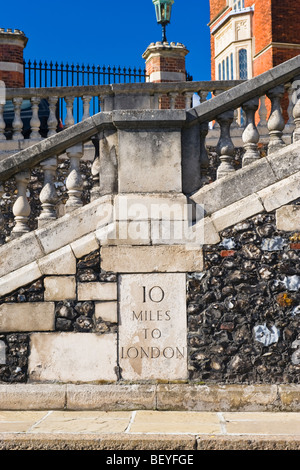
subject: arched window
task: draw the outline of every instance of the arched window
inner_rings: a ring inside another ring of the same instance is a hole
[[[231,77],[230,77],[232,81],[234,78],[234,69],[233,58],[233,54],[232,52],[230,56],[231,72]]]
[[[245,80],[248,79],[248,72],[247,55],[247,51],[246,49],[243,49],[239,50],[239,77],[241,80]]]
[[[231,2],[230,2],[232,7],[234,11],[236,11],[240,10],[244,8],[244,0],[231,0]]]
[[[222,79],[221,72],[221,63],[219,63],[218,68],[218,80],[221,80]]]

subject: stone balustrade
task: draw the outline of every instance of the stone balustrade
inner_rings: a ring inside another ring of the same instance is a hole
[[[96,113],[122,109],[176,109],[180,108],[191,109],[194,105],[201,104],[241,83],[241,81],[211,81],[207,82],[150,83],[120,84],[93,86],[42,88],[6,89],[6,101],[10,104],[11,109],[9,113],[4,105],[0,105],[0,130],[1,154],[6,156],[24,148],[43,138],[51,136],[60,131],[62,126],[66,128],[71,127],[74,123],[79,122]],[[276,139],[274,133],[269,134],[266,118],[268,114],[265,101],[271,98],[263,94],[259,100],[258,108],[255,113],[255,121],[261,142],[268,143],[270,135]],[[291,143],[291,136],[295,126],[293,111],[293,91],[291,83],[284,83],[282,91],[288,98],[285,113],[288,117],[287,121],[283,126],[283,139],[285,143]],[[241,108],[236,108],[234,114],[231,134],[235,146],[243,146],[242,134],[246,125],[246,111]],[[210,122],[207,138],[208,145],[217,146],[220,131],[218,121]],[[45,115],[41,118],[40,105],[43,100],[46,107]],[[22,118],[23,104],[26,108],[26,119]],[[59,114],[63,116],[63,123],[60,122]],[[282,97],[278,95],[277,102]]]
[[[72,110],[72,101],[78,90],[66,88],[63,93],[67,104],[66,129],[56,134],[55,107],[57,89],[47,89],[49,103],[52,107],[49,117],[49,138],[32,143],[30,147],[0,161],[0,195],[5,192],[5,180],[15,177],[16,197],[12,210],[14,218],[13,228],[7,240],[21,236],[31,230],[28,223],[31,211],[27,191],[31,170],[38,166],[45,176],[39,196],[40,212],[37,218],[37,227],[43,227],[59,215],[81,208],[84,185],[80,166],[84,153],[84,144],[96,136],[99,147],[91,167],[91,179],[94,185],[90,192],[92,200],[104,195],[116,193],[177,191],[190,195],[206,183],[209,164],[207,145],[209,130],[218,133],[216,150],[219,158],[219,164],[216,174],[218,179],[233,173],[236,169],[233,163],[235,148],[232,137],[236,130],[239,111],[243,112],[242,142],[244,150],[241,166],[246,166],[261,158],[259,147],[261,140],[260,128],[268,129],[267,152],[270,156],[287,144],[300,140],[300,56],[264,74],[227,90],[215,93],[216,81],[196,88],[202,102],[192,109],[189,102],[186,110],[168,110],[130,109],[129,104],[141,103],[136,97],[138,88],[141,101],[154,95],[153,89],[165,94],[171,89],[190,94],[190,100],[195,90],[195,83],[161,84],[146,84],[136,87],[128,84],[126,90],[133,90],[129,95],[128,108],[108,110],[113,104],[124,103],[127,98],[115,92],[126,88],[108,86],[103,97],[104,108],[101,112],[89,117],[89,95],[84,95],[83,120],[75,125]],[[20,121],[20,103],[23,98],[30,98],[33,107],[31,129],[35,136],[38,131],[38,99],[44,96],[45,90],[28,90],[21,90],[21,95],[17,96],[18,90],[7,90],[7,98],[15,102],[14,136],[20,136],[22,128]],[[66,191],[65,196],[66,203],[63,211],[57,211],[58,200],[56,190],[58,160],[61,155],[66,156],[70,164],[65,180]],[[280,104],[285,90],[289,90],[290,102],[289,111],[294,118],[285,123]],[[154,143],[160,147],[159,164],[151,160]],[[268,119],[262,99],[266,95],[271,103],[270,115]],[[292,131],[290,142],[284,142],[284,129],[289,126]],[[140,137],[136,131],[142,131],[144,159],[140,158]],[[127,180],[134,172],[140,176],[134,182]],[[205,100],[205,93],[213,92],[216,96],[212,99]],[[102,87],[89,87],[97,90],[97,95]],[[143,166],[147,158],[147,173]],[[160,129],[155,134],[152,129]],[[4,224],[2,216],[0,226]]]

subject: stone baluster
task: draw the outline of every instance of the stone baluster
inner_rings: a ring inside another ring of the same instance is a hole
[[[209,183],[209,179],[208,175],[209,169],[209,160],[205,142],[206,141],[206,137],[208,133],[208,122],[205,122],[200,124],[200,157],[201,179],[201,186],[205,185],[205,184]]]
[[[56,206],[58,199],[54,182],[56,177],[57,161],[57,157],[53,156],[41,162],[41,167],[44,172],[44,184],[40,194],[40,199],[42,207],[42,211],[38,219],[38,226],[41,227],[54,220],[57,218],[56,210]]]
[[[176,103],[177,93],[175,92],[170,92],[169,94],[168,92],[168,96],[170,101],[170,109],[173,110],[176,108]]]
[[[281,105],[280,101],[284,94],[284,85],[280,85],[268,91],[267,95],[271,102],[271,111],[270,116],[268,122],[268,128],[270,136],[270,139],[268,147],[268,154],[272,153],[281,148],[285,146],[282,136],[285,125],[285,122],[282,114]]]
[[[86,96],[86,95],[82,97],[83,103],[83,112],[82,121],[90,117],[90,102],[92,98],[91,96]]]
[[[13,140],[23,140],[24,138],[23,133],[22,135],[23,123],[21,117],[21,108],[23,100],[23,98],[13,98],[14,112],[14,119],[12,123],[13,133]]]
[[[244,144],[245,154],[244,154],[242,163],[243,167],[261,158],[258,150],[259,134],[255,122],[255,114],[258,109],[259,105],[259,98],[255,98],[248,101],[243,104],[242,108],[246,115],[246,119],[245,128],[242,137]]]
[[[3,117],[4,112],[4,108],[5,104],[4,103],[0,103],[0,141],[6,140],[5,134],[4,134],[6,126],[4,119],[4,115]]]
[[[243,118],[242,117],[242,109],[240,108],[236,108],[234,111],[234,117],[233,122],[231,128],[240,129],[240,128],[242,125]]]
[[[31,211],[31,209],[27,197],[27,186],[30,180],[30,172],[29,170],[22,172],[15,175],[15,178],[17,186],[17,198],[13,206],[13,213],[15,217],[15,225],[13,229],[11,234],[11,238],[15,238],[29,232],[28,221]]]
[[[65,100],[67,112],[65,120],[65,128],[72,127],[70,126],[74,125],[73,108],[74,97],[65,97]]]
[[[293,142],[300,141],[300,76],[297,76],[294,80],[292,85],[293,89],[293,104],[294,102],[293,114],[295,125],[295,129],[293,133]]]
[[[1,203],[0,206],[0,245],[1,245],[5,242],[3,234],[4,232],[4,228],[5,222],[4,217],[1,210]],[[4,189],[1,183],[0,184],[0,201],[4,193]]]
[[[32,117],[30,121],[31,132],[30,136],[30,140],[39,140],[41,137],[39,131],[41,123],[38,115],[40,100],[42,100],[38,97],[32,97],[31,99]]]
[[[185,109],[187,110],[193,107],[193,105],[192,101],[194,93],[192,92],[186,92],[184,93],[185,101]]]
[[[264,94],[261,98],[260,96],[260,105],[258,113],[259,113],[259,122],[257,127],[260,128],[267,128],[267,112],[266,101],[266,97]]]
[[[199,89],[198,94],[200,101],[200,103],[202,103],[206,101],[207,99],[208,93],[209,93],[208,91],[200,90]]]
[[[215,97],[221,94],[224,90],[214,90],[213,93],[213,97]],[[218,124],[217,120],[215,120],[213,125],[213,129],[219,129],[219,122]]]
[[[234,117],[234,110],[230,110],[219,115],[216,119],[221,129],[219,141],[216,149],[219,156],[221,162],[219,167],[217,171],[217,179],[218,179],[229,174],[235,170],[233,164],[234,146],[230,136],[230,127],[233,121]]]
[[[58,100],[58,96],[52,96],[48,98],[49,106],[49,115],[47,123],[48,129],[48,135],[46,136],[50,137],[56,134],[57,132],[57,125],[58,123],[56,115],[56,108]]]
[[[70,171],[66,181],[66,185],[68,192],[68,200],[66,204],[66,212],[70,212],[82,206],[82,202],[81,198],[83,187],[83,180],[81,176],[80,169],[80,160],[83,155],[83,144],[78,144],[68,149],[66,152],[70,161]]]
[[[289,102],[287,112],[288,116],[288,120],[286,124],[285,131],[290,133],[294,133],[293,132],[295,128],[295,124],[293,114],[294,103],[293,102],[293,88],[292,83],[290,83],[287,90],[288,92],[288,96]]]
[[[93,183],[93,187],[91,190],[91,201],[92,201],[98,198],[100,194],[100,148],[99,135],[95,135],[92,139],[93,144],[95,148],[95,157],[92,165],[91,172]]]
[[[156,109],[158,110],[159,109],[160,99],[160,95],[161,97],[160,93],[154,93],[153,97],[152,98],[152,109],[156,110]]]

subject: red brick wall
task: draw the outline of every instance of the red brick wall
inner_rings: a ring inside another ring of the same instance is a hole
[[[284,0],[284,2],[281,0],[272,0],[272,31],[273,41],[276,42],[297,43],[300,44],[300,30],[299,26],[300,16],[300,5],[299,0]]]
[[[5,62],[19,64],[23,65],[23,47],[18,45],[9,44],[5,44],[1,43],[0,46],[0,62]],[[16,71],[0,71],[0,80],[4,81],[7,88],[15,88],[24,87],[24,74]]]
[[[23,64],[23,49],[21,46],[6,44],[0,44],[0,61],[11,62]]]
[[[5,83],[6,88],[20,88],[24,87],[24,75],[18,72],[6,71],[0,71],[0,80],[4,81]]]
[[[227,0],[210,0],[210,20],[212,21],[227,5]]]
[[[153,56],[146,64],[146,74],[149,75],[154,72],[160,71],[169,72],[178,72],[185,73],[185,58],[179,57],[169,57]]]

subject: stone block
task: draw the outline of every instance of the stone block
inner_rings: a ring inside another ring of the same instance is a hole
[[[95,201],[64,216],[59,219],[46,228],[37,230],[36,235],[46,254],[48,254],[61,248],[73,242],[94,231],[99,227],[103,226],[111,222],[113,212],[112,199],[107,196]]]
[[[114,200],[114,216],[115,220],[136,221],[147,220],[186,220],[188,219],[190,204],[188,204],[188,199],[183,193],[162,193],[157,194],[117,194]]]
[[[49,276],[44,278],[44,284],[45,290],[44,297],[45,301],[73,300],[77,299],[76,298],[76,282],[74,276]]]
[[[140,273],[163,272],[201,272],[203,269],[203,251],[198,247],[192,247],[176,245],[177,246],[160,246],[155,246],[103,246],[101,249],[101,266],[103,270],[120,273]]]
[[[66,386],[53,384],[11,384],[7,385],[0,385],[0,410],[14,410],[18,411],[23,410],[47,410],[64,409],[66,393]]]
[[[54,252],[37,261],[42,274],[45,275],[55,275],[72,274],[76,274],[76,259],[69,245],[61,249]]]
[[[102,410],[106,411],[111,410],[125,410],[148,409],[155,409],[156,395],[156,385],[133,384],[129,385],[114,384],[110,385],[71,385],[67,385],[67,410],[94,410]]]
[[[15,271],[11,272],[5,276],[0,279],[0,296],[5,295],[17,289],[22,286],[29,284],[37,279],[42,276],[41,272],[38,266],[37,262],[33,262]]]
[[[300,231],[300,205],[287,205],[289,206],[284,206],[280,208],[276,212],[276,224],[278,230],[287,231]]]
[[[55,308],[54,303],[50,302],[42,302],[44,303],[36,302],[24,303],[4,303],[0,305],[0,332],[18,332],[37,331],[50,331],[55,329]]]
[[[97,319],[101,318],[104,322],[105,321],[113,323],[117,323],[118,321],[118,306],[117,302],[111,302],[113,301],[109,302],[95,302],[95,318]]]
[[[282,180],[277,183],[267,187],[257,193],[259,198],[260,198],[265,209],[265,210],[269,212],[293,201],[300,197],[300,186],[299,184],[300,172],[299,172],[289,177]]]
[[[5,275],[22,267],[29,263],[31,263],[44,256],[44,253],[41,248],[36,238],[34,233],[30,233],[22,236],[22,240],[16,239],[0,247],[0,256],[1,260],[0,269],[0,276],[5,276]]]
[[[0,340],[0,365],[2,365],[6,364],[6,346],[4,342],[5,341]]]
[[[171,274],[147,274],[121,275],[119,287],[120,296],[119,301],[119,359],[123,380],[182,380],[187,379],[187,335],[186,312],[186,275],[182,273]]]
[[[277,399],[277,385],[256,385],[252,386],[228,385],[199,385],[189,384],[159,384],[157,390],[157,408],[161,410],[218,411],[264,411],[273,406]]]
[[[179,129],[173,130],[156,127],[155,129],[139,130],[132,131],[124,130],[119,130],[119,193],[125,193],[140,192],[144,193],[153,192],[181,192],[181,134]]]
[[[264,211],[264,208],[259,198],[256,194],[254,194],[249,196],[214,213],[211,217],[213,223],[217,231],[219,232],[242,221],[259,213]]]
[[[101,246],[106,245],[150,245],[150,223],[146,220],[139,221],[117,221],[102,228],[96,231],[97,237]]]
[[[72,250],[76,258],[79,259],[84,256],[98,249],[99,245],[94,232],[89,234],[75,241],[70,244]]]
[[[299,397],[300,389],[299,384],[281,384],[278,388],[278,392],[281,403],[281,409],[283,410],[297,412],[295,411],[300,411],[300,404]]]
[[[116,381],[115,367],[117,366],[117,338],[116,334],[109,334],[101,335],[89,333],[32,333],[30,341],[30,352],[28,370],[30,380],[34,382],[37,381],[51,381],[64,383],[68,382],[75,383],[83,382],[88,383],[100,381]]]
[[[275,174],[278,180],[281,180],[290,176],[295,173],[300,171],[300,146],[298,141],[283,148],[271,155],[266,157],[271,165],[272,170]]]
[[[81,301],[95,300],[98,301],[110,301],[117,300],[117,284],[113,282],[88,282],[84,283],[78,283],[78,300]]]
[[[201,206],[203,206],[206,215],[209,215],[239,201],[240,200],[276,182],[277,178],[273,172],[269,163],[265,158],[264,158],[216,181],[209,185],[206,185],[189,198]]]

